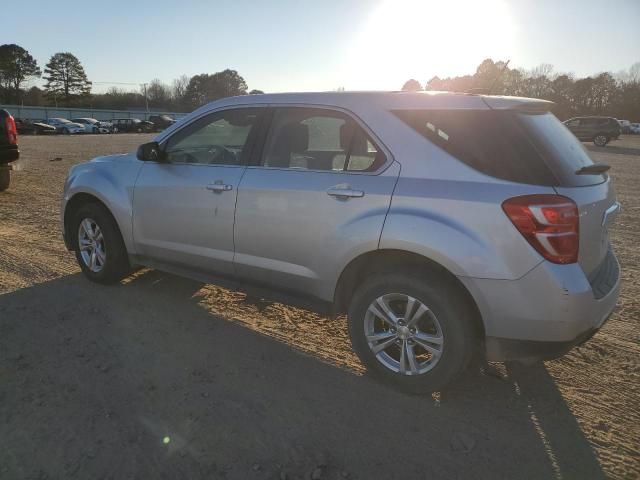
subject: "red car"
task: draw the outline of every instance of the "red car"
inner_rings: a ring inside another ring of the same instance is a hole
[[[0,109],[0,191],[4,191],[9,187],[10,181],[10,177],[11,163],[19,158],[19,152],[17,140],[17,132],[15,120],[7,110]]]

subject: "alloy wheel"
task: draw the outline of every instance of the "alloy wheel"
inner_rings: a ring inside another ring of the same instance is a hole
[[[423,374],[433,369],[442,356],[444,345],[444,338],[441,326],[435,314],[423,303],[419,300],[406,294],[398,293],[389,293],[376,298],[368,307],[364,320],[364,331],[368,345],[378,361],[388,369],[403,375],[418,375]]]
[[[106,253],[103,234],[98,224],[92,218],[85,218],[80,223],[78,230],[78,247],[83,261],[86,267],[93,273],[99,273],[104,268],[106,261]]]
[[[599,135],[595,137],[594,142],[597,146],[605,146],[607,142],[607,140],[606,136],[602,135]]]

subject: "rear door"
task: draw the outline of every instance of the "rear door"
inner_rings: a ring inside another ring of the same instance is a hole
[[[347,262],[359,252],[376,249],[399,169],[371,136],[354,119],[340,111],[318,108],[289,107],[275,109],[261,158],[246,170],[239,188],[236,215],[235,240],[236,244],[235,267],[239,276],[283,288],[305,292],[325,298],[332,297],[333,281]]]
[[[154,260],[223,275],[233,274],[233,228],[237,191],[252,145],[253,134],[260,118],[261,108],[239,108],[216,112],[197,120],[174,133],[163,144],[165,159],[161,162],[146,162],[141,171],[135,186],[133,229],[137,252],[144,256]]]

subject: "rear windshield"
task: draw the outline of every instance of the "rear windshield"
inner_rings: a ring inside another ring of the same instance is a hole
[[[602,175],[575,175],[576,170],[593,163],[583,146],[567,128],[551,113],[530,113],[502,110],[398,110],[393,113],[426,138],[471,167],[487,175],[506,180],[521,183],[552,186],[579,186],[600,183],[605,179]]]

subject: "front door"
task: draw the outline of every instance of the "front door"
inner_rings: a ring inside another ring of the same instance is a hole
[[[240,183],[236,213],[236,271],[240,277],[282,288],[299,291],[326,298],[333,295],[331,283],[348,261],[359,253],[376,249],[399,170],[398,165],[391,162],[360,125],[344,113],[329,109],[290,107],[276,109],[259,165],[248,167]]]
[[[134,239],[138,254],[156,261],[224,275],[233,273],[233,228],[237,191],[251,147],[253,135],[261,109],[232,109],[214,113],[199,119],[177,131],[161,146],[163,153],[161,162],[148,162],[142,168],[135,186],[133,205],[133,225]]]

